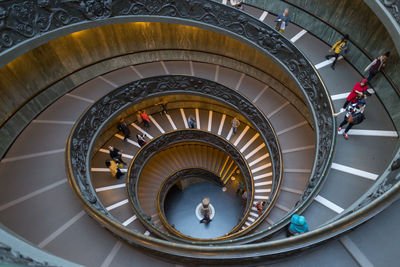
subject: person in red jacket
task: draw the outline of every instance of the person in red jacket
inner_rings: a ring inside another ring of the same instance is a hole
[[[348,105],[350,103],[356,103],[362,96],[364,91],[365,92],[368,88],[368,80],[366,79],[362,79],[361,81],[355,84],[352,91],[347,97],[342,109],[345,109]]]
[[[148,115],[145,111],[144,109],[140,114],[142,119],[144,123],[144,125],[147,129],[148,128],[150,127],[150,121]]]

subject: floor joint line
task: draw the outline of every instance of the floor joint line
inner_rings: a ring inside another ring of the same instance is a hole
[[[63,179],[61,180],[46,186],[40,189],[34,191],[23,196],[6,203],[0,206],[0,212],[6,209],[16,205],[22,202],[37,196],[48,191],[65,183],[69,180],[66,179]]]
[[[54,240],[72,225],[82,217],[85,213],[83,210],[81,211],[68,221],[51,234],[41,242],[38,245],[38,247],[42,249]]]
[[[254,99],[253,101],[254,103],[258,101],[263,94],[269,87],[270,86],[266,85],[265,86]]]
[[[113,82],[102,76],[98,76],[101,80],[115,88],[119,87],[118,86],[118,85]]]
[[[92,103],[96,102],[94,100],[79,96],[69,93],[65,94],[65,95],[70,97],[73,98],[83,101],[91,103]]]
[[[54,154],[61,153],[65,152],[65,148],[60,148],[62,149],[58,149],[40,152],[23,155],[19,156],[9,157],[3,158],[1,161],[1,163],[6,163],[15,161],[28,159],[38,157],[50,155]]]
[[[144,78],[144,77],[137,69],[137,68],[132,65],[130,67],[140,78]]]

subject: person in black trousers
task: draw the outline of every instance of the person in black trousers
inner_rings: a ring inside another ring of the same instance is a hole
[[[154,105],[157,106],[161,106],[162,109],[160,113],[161,115],[163,114],[167,115],[168,114],[167,107],[168,102],[164,100],[160,102]]]
[[[348,138],[348,134],[347,134],[352,127],[357,124],[361,123],[365,118],[363,113],[366,105],[366,103],[365,99],[361,99],[356,103],[349,106],[344,110],[338,113],[333,114],[334,117],[336,117],[340,114],[347,111],[343,120],[338,129],[338,133],[341,133],[343,127],[347,124],[348,124],[344,132],[343,133],[344,138],[347,140]]]
[[[121,118],[119,123],[117,127],[119,131],[123,133],[124,137],[124,141],[125,141],[130,137],[130,133],[131,134],[128,126],[124,120],[124,118]]]
[[[119,149],[116,148],[112,146],[109,146],[109,152],[111,159],[112,159],[118,163],[123,163],[121,164],[127,165],[122,159],[122,154]]]
[[[331,66],[331,67],[334,71],[335,67],[335,65],[337,61],[339,56],[343,56],[345,52],[346,53],[347,53],[348,47],[348,42],[349,36],[346,34],[345,34],[342,39],[338,41],[333,45],[329,51],[330,52],[335,52],[332,54],[326,55],[326,59],[328,60],[333,57],[334,57],[334,60]]]
[[[143,147],[147,142],[145,140],[145,136],[147,135],[143,134],[143,135],[137,134],[136,136],[138,141],[138,145],[139,143],[140,147]]]
[[[204,213],[203,217],[200,221],[200,223],[204,223],[207,224],[213,220],[210,218],[210,214],[207,212],[208,213]]]

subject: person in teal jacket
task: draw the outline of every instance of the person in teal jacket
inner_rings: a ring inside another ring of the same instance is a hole
[[[296,214],[294,214],[291,219],[290,225],[289,226],[287,230],[287,237],[304,233],[309,231],[308,226],[304,217]]]

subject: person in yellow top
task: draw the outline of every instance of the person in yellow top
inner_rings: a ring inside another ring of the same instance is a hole
[[[347,53],[348,45],[347,46],[349,36],[346,33],[343,38],[335,43],[331,48],[329,51],[330,52],[334,51],[334,54],[327,55],[326,58],[328,60],[333,57],[334,57],[334,60],[331,66],[331,67],[334,71],[336,62],[339,56],[341,56],[345,53]]]
[[[123,175],[123,174],[120,169],[121,166],[122,168],[122,164],[117,164],[117,162],[113,160],[107,160],[106,163],[106,165],[109,169],[113,177],[116,177],[118,179],[122,177]]]

